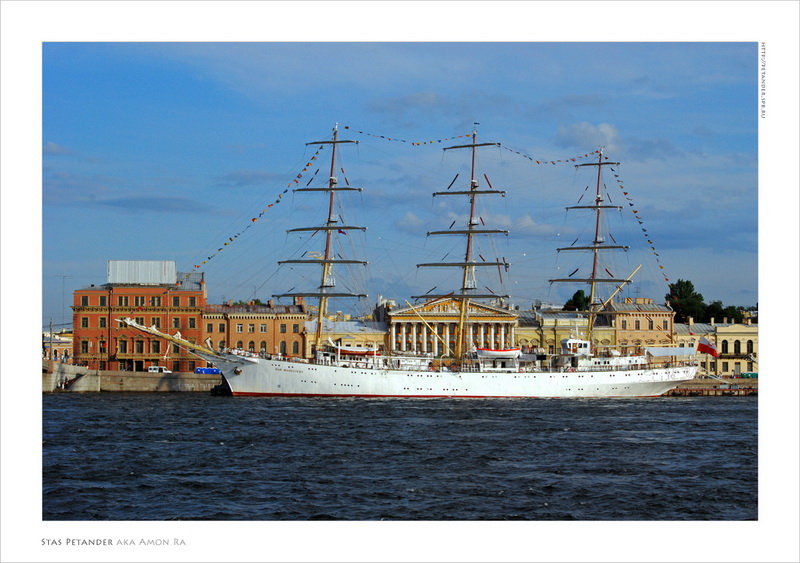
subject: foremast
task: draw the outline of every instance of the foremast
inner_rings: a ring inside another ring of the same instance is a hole
[[[599,266],[599,257],[601,252],[609,250],[620,250],[627,251],[630,247],[616,244],[609,245],[601,232],[601,215],[604,210],[610,209],[621,210],[623,206],[605,205],[602,193],[602,166],[619,165],[619,162],[604,161],[604,147],[600,147],[598,161],[593,163],[576,164],[576,168],[593,166],[597,167],[595,200],[592,205],[578,205],[565,207],[569,210],[579,209],[590,210],[595,213],[595,228],[594,239],[589,246],[573,246],[556,249],[558,252],[579,250],[592,252],[592,270],[590,278],[566,278],[550,279],[549,283],[566,282],[590,284],[588,333],[588,340],[592,340],[591,336],[595,317],[600,310],[609,302],[596,301],[597,293],[596,288],[598,284],[616,284],[620,287],[630,283],[632,275],[625,279],[600,277]]]
[[[429,294],[411,297],[415,299],[433,299],[450,298],[458,302],[459,314],[454,354],[456,361],[460,362],[466,350],[466,341],[469,304],[472,299],[492,299],[505,298],[509,296],[492,293],[488,294],[478,294],[475,272],[477,267],[502,267],[508,268],[509,264],[497,259],[493,262],[477,261],[474,249],[474,236],[509,233],[505,230],[478,228],[484,223],[476,214],[476,201],[479,195],[500,195],[505,197],[506,192],[493,189],[484,174],[489,189],[480,189],[475,170],[477,149],[483,147],[500,146],[500,143],[477,143],[477,131],[473,130],[470,144],[445,147],[444,150],[463,149],[471,149],[471,159],[469,190],[448,191],[458,177],[458,173],[445,192],[433,192],[433,196],[467,196],[470,202],[470,213],[466,229],[438,231],[429,231],[427,236],[448,235],[462,235],[466,237],[466,247],[463,262],[441,262],[417,264],[417,267],[448,267],[463,269],[462,281],[460,290],[445,294]]]
[[[332,145],[330,171],[327,186],[298,188],[292,191],[305,193],[316,192],[324,192],[328,194],[328,207],[327,218],[324,224],[320,226],[293,228],[286,232],[325,232],[325,245],[322,259],[294,259],[277,262],[281,264],[315,264],[321,266],[322,271],[320,284],[316,292],[293,292],[273,295],[273,297],[306,297],[318,299],[318,311],[315,338],[315,346],[318,351],[322,340],[322,330],[323,320],[326,316],[328,303],[331,298],[350,297],[363,298],[367,295],[351,292],[337,292],[333,266],[337,264],[357,264],[366,265],[367,261],[339,258],[334,257],[332,243],[335,235],[351,230],[365,231],[366,227],[342,224],[339,216],[335,211],[336,192],[363,191],[361,187],[351,187],[347,181],[345,186],[339,186],[336,170],[337,147],[341,144],[357,144],[358,141],[338,139],[338,122],[333,129],[333,136],[331,140],[310,142],[305,145]]]

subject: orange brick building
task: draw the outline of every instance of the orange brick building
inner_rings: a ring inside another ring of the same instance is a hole
[[[280,354],[286,356],[302,356],[304,350],[305,322],[308,317],[305,303],[302,297],[295,297],[293,305],[275,305],[271,299],[266,306],[251,303],[241,304],[206,305],[204,313],[204,330],[203,343],[208,337],[214,349],[230,348],[265,354]]]
[[[182,338],[197,343],[203,343],[203,312],[206,305],[206,287],[203,273],[178,274],[174,262],[130,261],[108,261],[109,284],[85,287],[74,292],[73,313],[73,362],[78,365],[85,365],[92,369],[136,371],[146,371],[149,366],[162,365],[173,371],[187,372],[206,365],[201,360],[178,346],[128,327],[117,319],[129,317],[144,325],[172,334],[179,332]]]

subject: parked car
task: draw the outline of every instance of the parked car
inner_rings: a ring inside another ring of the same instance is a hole
[[[163,366],[152,366],[148,367],[148,372],[151,373],[172,373],[172,371],[167,368]]]

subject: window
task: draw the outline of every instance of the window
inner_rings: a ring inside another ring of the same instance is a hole
[[[141,340],[136,340],[135,343],[135,353],[138,354],[143,354],[144,352],[144,342]]]
[[[207,323],[206,328],[206,332],[208,333],[212,333],[213,331],[213,323]]]
[[[634,321],[635,326],[635,330],[638,331],[641,329],[641,325],[640,320],[638,320],[638,319]]]
[[[735,340],[734,343],[734,354],[738,354],[737,355],[741,354],[741,343],[739,340]]]
[[[196,297],[192,296],[190,296],[189,299],[189,307],[196,307]]]
[[[726,354],[728,354],[729,349],[728,342],[727,340],[723,340],[722,343],[722,348],[721,353]]]
[[[224,340],[220,340],[219,343],[219,349],[221,350],[225,348],[225,342]]]
[[[134,296],[134,306],[138,306],[137,307],[146,305],[145,304],[145,299],[147,299],[143,296]]]
[[[144,318],[142,317],[135,317],[135,322],[141,325],[144,325]]]
[[[188,320],[188,328],[192,329],[196,328],[196,318],[194,317],[190,317]]]
[[[99,306],[103,307],[107,306],[107,297],[105,296],[100,296],[99,299]]]
[[[219,323],[218,328],[220,333],[225,333],[225,324],[223,323]]]
[[[177,343],[173,343],[172,346],[172,353],[178,354],[179,352],[180,354],[180,347]]]
[[[753,372],[753,362],[747,362],[747,371],[749,372]]]
[[[252,323],[248,325],[248,332],[251,333],[255,332],[255,324],[252,324]]]
[[[249,341],[248,346],[248,350],[251,352],[255,352],[255,345],[254,341]]]
[[[88,306],[89,304],[88,296],[81,296],[81,306]]]
[[[239,323],[237,323],[236,328],[236,332],[238,333],[242,333],[243,331],[243,324]]]
[[[287,325],[285,324],[281,324],[280,327],[280,332],[282,333],[286,333],[287,331]],[[285,342],[284,345],[285,347]]]
[[[188,364],[188,371],[193,372],[195,371],[195,361],[189,361]]]
[[[88,353],[89,351],[89,342],[86,340],[82,340],[80,344],[80,347],[81,353]]]
[[[648,330],[654,330],[654,322],[652,319],[648,319]]]
[[[160,349],[160,341],[158,340],[152,340],[151,343],[151,353],[156,354],[160,354],[161,350]]]
[[[746,344],[746,350],[748,354],[752,354],[754,349],[753,340],[748,340]]]
[[[280,344],[280,353],[281,355],[285,355],[287,352],[287,346],[286,341],[281,341]]]
[[[81,320],[81,328],[88,328],[89,326],[89,321],[88,317],[82,317]]]
[[[180,320],[180,318],[176,317],[172,319],[172,328],[174,328],[179,329],[181,325]]]
[[[172,299],[172,306],[175,307],[180,307],[180,297],[178,296],[173,296]]]
[[[722,362],[722,371],[723,373],[728,371],[728,362]]]
[[[262,352],[266,352],[266,343],[265,341],[261,341],[260,344],[260,351]]]
[[[236,346],[237,349],[243,349],[243,345],[242,341],[237,341]]]
[[[627,330],[627,320],[624,320],[624,318],[621,322],[621,329],[623,330]]]
[[[665,319],[663,323],[663,325],[664,331],[668,331],[670,330],[669,325],[670,327],[670,321],[667,319]]]
[[[266,333],[267,331],[267,325],[265,324],[261,324],[260,327],[260,332],[262,333]]]
[[[122,339],[118,341],[118,352],[124,354],[128,352],[127,340],[123,339]]]
[[[175,372],[180,372],[180,361],[173,361],[172,364],[172,371]]]
[[[299,342],[295,341],[292,344],[292,353],[295,354],[299,354]]]
[[[299,333],[299,324],[293,324],[293,333]]]
[[[154,296],[150,298],[150,305],[153,307],[160,307],[162,303],[162,299],[161,296]]]
[[[106,317],[99,317],[98,322],[99,320],[99,327],[102,328],[106,328],[107,326],[107,321]]]
[[[125,307],[129,306],[129,297],[127,296],[118,296],[118,306],[121,307]]]

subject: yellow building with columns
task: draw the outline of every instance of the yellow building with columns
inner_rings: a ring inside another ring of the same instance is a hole
[[[394,309],[388,312],[389,350],[394,353],[431,354],[435,356],[453,356],[456,345],[460,313],[458,301],[451,299],[442,299],[422,304],[418,306]],[[477,302],[468,302],[468,323],[465,350],[476,348],[504,349],[514,347],[517,340],[518,315],[512,310]]]

